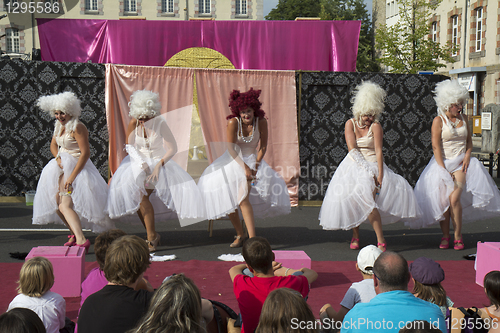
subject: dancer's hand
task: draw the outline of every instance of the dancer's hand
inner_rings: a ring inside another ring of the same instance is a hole
[[[470,155],[465,154],[465,155],[464,159],[462,163],[463,163],[462,171],[465,173],[467,172],[470,162]]]
[[[380,173],[376,180],[376,186],[381,187],[382,185],[383,175],[380,175]]]
[[[245,174],[248,182],[249,181],[251,180],[256,177],[255,176],[253,173],[253,170],[248,167],[249,166],[245,165]]]
[[[61,163],[61,158],[59,157],[57,157],[56,160],[57,163],[60,168],[63,169],[62,162]]]
[[[66,192],[71,193],[73,191],[72,182],[73,184],[73,179],[68,178],[66,182],[65,183],[64,188]]]
[[[158,181],[158,179],[161,167],[162,167],[162,162],[158,162],[160,163],[157,163],[153,171],[150,176],[147,177],[147,181],[154,184]]]

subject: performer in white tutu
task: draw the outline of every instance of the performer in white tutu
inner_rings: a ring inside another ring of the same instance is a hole
[[[215,219],[228,215],[237,233],[231,247],[241,247],[246,236],[239,218],[238,205],[246,225],[249,237],[256,236],[254,215],[263,218],[290,213],[291,208],[289,195],[286,184],[279,174],[270,167],[263,159],[266,153],[268,138],[268,128],[265,113],[261,108],[262,103],[258,100],[262,91],[251,89],[243,93],[234,89],[229,98],[231,113],[228,117],[227,136],[228,143],[224,143],[224,153],[205,169],[198,183],[205,202],[208,218]],[[213,144],[212,149],[216,149]]]
[[[71,233],[65,246],[77,246],[84,247],[87,252],[91,242],[86,239],[82,231],[82,227],[91,229],[95,232],[100,232],[112,228],[112,224],[104,213],[107,196],[107,184],[89,159],[90,153],[87,128],[78,120],[81,113],[80,102],[72,91],[58,94],[40,97],[37,104],[40,109],[56,118],[55,127],[50,147],[51,152],[55,158],[44,167],[38,183],[33,205],[33,224],[62,223],[67,225]]]
[[[125,148],[128,154],[123,160],[111,180],[107,208],[110,218],[114,219],[137,213],[147,232],[147,241],[150,251],[155,251],[160,242],[160,236],[155,229],[155,219],[160,211],[174,211],[181,222],[205,219],[205,212],[203,202],[198,187],[190,175],[171,159],[177,152],[176,142],[165,120],[160,114],[161,106],[158,94],[144,89],[133,93],[129,103],[131,120],[127,130],[127,140]]]
[[[467,121],[467,117],[460,114],[468,97],[468,91],[455,80],[446,80],[437,84],[434,93],[439,115],[434,118],[432,125],[432,146],[434,155],[420,176],[415,188],[416,197],[424,215],[420,220],[405,223],[412,228],[418,228],[425,227],[439,223],[443,234],[439,248],[444,249],[450,247],[450,217],[454,228],[454,250],[464,250],[464,244],[461,231],[462,223],[500,215],[500,193],[496,185],[482,164],[475,158],[471,158],[472,146],[472,140]]]
[[[386,251],[386,241],[383,234],[382,225],[396,222],[404,218],[414,218],[419,215],[420,211],[411,187],[404,178],[396,174],[384,164],[382,151],[383,139],[383,131],[379,121],[380,115],[383,111],[386,92],[377,84],[368,81],[362,83],[356,87],[352,101],[352,110],[354,118],[349,119],[345,125],[345,138],[349,152],[335,172],[328,187],[319,215],[320,225],[326,230],[353,229],[353,235],[350,245],[350,249],[359,249],[359,225],[368,220],[371,224],[376,234],[379,249]]]

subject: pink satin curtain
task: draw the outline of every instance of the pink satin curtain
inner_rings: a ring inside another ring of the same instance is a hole
[[[196,76],[199,110],[201,123],[205,139],[209,147],[211,142],[223,142],[227,141],[226,135],[227,117],[230,113],[228,102],[229,95],[234,88],[243,92],[248,90],[252,87],[257,90],[262,90],[260,100],[268,121],[268,129],[269,135],[266,155],[264,159],[272,168],[280,173],[287,184],[290,195],[292,206],[296,206],[298,202],[299,155],[297,117],[295,73],[291,71],[263,71],[195,69]]]
[[[128,104],[131,95],[134,91],[145,89],[159,93],[162,106],[162,114],[167,120],[168,125],[177,141],[178,154],[174,158],[185,170],[187,166],[187,154],[189,147],[193,98],[193,80],[194,70],[186,68],[147,67],[141,66],[111,65],[106,64],[106,86],[105,90],[106,110],[109,138],[109,165],[111,172],[115,172],[122,160],[126,155],[124,149],[127,128],[130,121]]]
[[[103,20],[37,19],[42,60],[49,61],[109,63],[119,64],[153,66],[163,66],[172,56],[181,51],[193,47],[206,47],[216,50],[228,58],[237,69],[294,70],[335,71],[355,71],[361,21],[172,21],[128,20]]]

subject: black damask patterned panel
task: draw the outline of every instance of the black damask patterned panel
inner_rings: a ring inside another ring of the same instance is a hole
[[[437,75],[407,75],[372,73],[316,72],[298,72],[296,75],[297,87],[301,87],[297,94],[300,106],[300,137],[299,141],[301,172],[299,187],[299,200],[322,200],[325,194],[330,180],[337,167],[347,154],[347,147],[344,137],[344,126],[346,121],[352,117],[351,106],[351,93],[354,87],[363,81],[370,80],[382,86],[387,92],[385,110],[381,118],[384,134],[384,161],[393,171],[403,176],[413,187],[432,156],[430,124],[436,115],[436,107],[432,94],[435,84],[448,77]]]
[[[45,165],[52,157],[50,150],[50,143],[54,127],[54,120],[35,106],[37,100],[39,96],[68,91],[72,91],[82,100],[82,114],[80,119],[88,127],[91,154],[90,158],[99,170],[102,176],[107,180],[108,166],[108,138],[106,121],[104,95],[105,67],[99,64],[79,63],[59,63],[35,61],[1,60],[0,66],[0,196],[18,196],[24,191],[35,190],[41,171]]]

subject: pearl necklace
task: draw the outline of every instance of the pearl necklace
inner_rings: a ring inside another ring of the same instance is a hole
[[[451,125],[453,128],[457,128],[458,124],[459,124],[460,120],[457,116],[455,120],[456,121],[451,121],[451,119],[449,119],[449,121]]]
[[[240,117],[240,136],[244,143],[250,143],[253,139],[255,131],[255,117],[253,120],[253,126],[252,133],[250,136],[246,137],[243,135],[243,122]]]
[[[363,125],[365,126],[360,126],[358,121],[355,121],[356,124],[359,129],[362,129],[367,127],[367,124]]]

